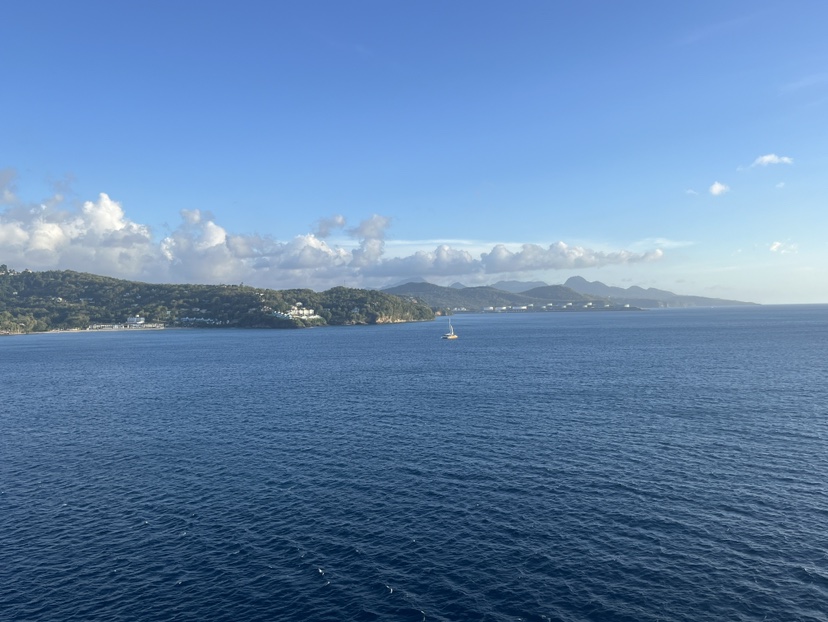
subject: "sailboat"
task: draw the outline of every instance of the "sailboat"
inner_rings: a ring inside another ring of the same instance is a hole
[[[454,332],[451,322],[450,318],[449,320],[449,332],[443,335],[441,339],[446,339],[450,340],[457,339],[458,337]]]

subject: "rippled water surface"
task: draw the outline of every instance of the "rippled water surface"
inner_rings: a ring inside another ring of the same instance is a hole
[[[444,323],[278,331],[180,331],[46,335],[0,338],[0,620],[682,620],[827,620],[828,573],[828,306],[639,312],[457,316],[453,321],[459,340],[443,341]]]

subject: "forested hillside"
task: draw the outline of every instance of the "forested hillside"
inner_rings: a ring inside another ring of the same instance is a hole
[[[85,328],[95,323],[114,324],[123,323],[131,316],[141,316],[149,323],[162,323],[169,326],[218,326],[287,328],[320,325],[369,324],[429,320],[435,316],[429,307],[383,292],[337,287],[322,293],[307,289],[275,290],[233,285],[153,284],[122,280],[72,271],[16,272],[0,264],[0,332],[27,332],[60,329]]]

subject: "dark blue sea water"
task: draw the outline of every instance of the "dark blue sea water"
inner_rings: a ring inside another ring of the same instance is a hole
[[[440,340],[445,323],[275,331],[207,330],[44,335],[0,338],[0,620],[108,620],[555,620],[566,621],[827,620],[828,604],[828,305],[604,313],[457,316],[453,321],[459,340]]]

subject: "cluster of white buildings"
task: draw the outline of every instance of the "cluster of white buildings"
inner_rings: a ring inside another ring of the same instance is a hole
[[[612,308],[614,305],[608,303],[595,305],[593,302],[579,303],[568,302],[564,303],[551,303],[540,306],[536,308],[534,304],[515,306],[490,306],[482,308],[484,313],[508,313],[513,312],[544,311],[553,311],[583,309],[589,310],[603,308]],[[622,308],[630,308],[630,304],[624,304]]]
[[[307,319],[321,317],[312,309],[303,307],[302,303],[297,302],[287,313],[275,311],[271,315],[284,319],[302,318]]]
[[[125,323],[118,323],[114,324],[100,323],[93,324],[89,326],[88,330],[111,330],[134,329],[163,329],[165,324],[157,323],[147,323],[144,317],[140,316],[132,316],[127,318]]]

